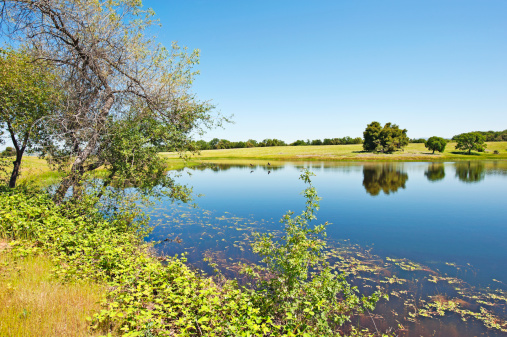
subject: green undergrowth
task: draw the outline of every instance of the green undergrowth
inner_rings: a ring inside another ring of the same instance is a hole
[[[215,283],[212,279],[203,277],[190,270],[181,258],[167,257],[163,264],[151,253],[150,246],[142,241],[146,231],[142,222],[133,222],[121,217],[108,221],[104,220],[102,214],[90,206],[93,200],[76,205],[59,207],[54,205],[47,195],[23,193],[18,191],[0,193],[0,204],[4,205],[0,212],[0,237],[12,239],[13,254],[28,255],[44,252],[50,254],[56,266],[54,272],[60,280],[93,280],[107,284],[109,290],[102,304],[102,310],[90,318],[92,328],[105,334],[134,336],[197,335],[234,336],[261,335],[265,332],[276,331],[277,327],[266,317],[260,316],[247,297],[231,282],[225,281],[220,284]]]
[[[186,265],[184,257],[156,257],[151,246],[143,240],[149,231],[141,215],[132,210],[128,211],[120,209],[112,216],[106,217],[97,207],[97,200],[86,196],[77,203],[67,203],[62,206],[56,206],[47,194],[20,189],[0,191],[0,238],[10,239],[11,253],[18,257],[30,256],[42,254],[49,257],[54,266],[53,275],[61,282],[93,282],[104,286],[108,289],[101,303],[101,310],[88,318],[92,334],[137,336],[316,336],[309,327],[304,332],[288,329],[275,317],[258,305],[259,298],[239,287],[236,282],[221,277],[211,278],[198,274]],[[349,335],[374,336],[370,333],[350,327],[348,331]]]

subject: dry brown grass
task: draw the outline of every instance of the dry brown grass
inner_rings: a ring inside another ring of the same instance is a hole
[[[11,336],[94,336],[89,330],[89,324],[85,318],[100,310],[99,302],[104,289],[98,285],[87,283],[63,284],[51,277],[52,262],[46,257],[42,256],[27,257],[22,259],[15,258],[5,249],[0,249],[0,336],[4,337]]]

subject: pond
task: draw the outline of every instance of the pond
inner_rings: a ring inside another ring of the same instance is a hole
[[[249,164],[218,164],[214,166],[182,170],[178,181],[193,186],[195,194],[204,194],[196,199],[199,208],[165,202],[152,211],[152,224],[156,226],[149,239],[162,242],[155,246],[161,254],[173,255],[186,252],[188,261],[198,269],[211,272],[202,257],[213,257],[226,276],[242,279],[238,272],[238,262],[257,262],[258,258],[248,249],[252,231],[281,231],[279,219],[289,210],[299,213],[303,210],[304,200],[300,193],[306,186],[298,178],[302,168],[307,168],[317,175],[311,179],[321,199],[316,224],[328,221],[329,260],[364,292],[380,287],[390,294],[390,300],[379,304],[374,316],[377,327],[395,326],[402,336],[458,336],[471,335],[504,336],[507,332],[507,204],[505,195],[507,188],[507,161],[440,163],[419,163],[271,162],[253,161]],[[371,318],[359,318],[366,326]]]

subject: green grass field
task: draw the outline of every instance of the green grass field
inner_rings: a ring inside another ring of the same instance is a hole
[[[51,170],[51,169],[45,160],[34,156],[24,156],[22,160],[21,173],[17,183],[20,184],[33,184],[39,186],[45,186],[50,185],[58,181],[63,174],[63,173]],[[2,158],[3,163],[2,167],[6,170],[3,172],[0,171],[0,179],[3,180],[9,179],[12,171],[12,162],[11,158]]]
[[[308,160],[341,161],[448,161],[475,160],[507,160],[507,142],[488,142],[486,152],[481,153],[477,152],[473,152],[469,155],[455,149],[455,143],[449,143],[443,153],[437,153],[433,154],[425,148],[424,144],[409,144],[404,151],[399,151],[392,154],[378,154],[363,152],[361,144],[355,145],[298,146],[267,147],[236,149],[210,150],[203,151],[196,155],[190,155],[190,160],[207,162],[212,161],[233,160],[236,164],[243,160],[248,160],[244,162],[255,160],[262,160],[301,161]],[[175,163],[179,156],[177,153],[161,153],[162,156],[167,159],[169,163]],[[494,154],[495,149],[500,154]]]

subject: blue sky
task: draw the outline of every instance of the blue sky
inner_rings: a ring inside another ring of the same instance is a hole
[[[200,72],[194,86],[195,93],[201,100],[211,100],[223,115],[233,115],[234,124],[226,124],[224,129],[211,130],[202,139],[223,138],[234,140],[276,138],[291,142],[297,139],[319,139],[349,136],[361,137],[366,125],[374,120],[382,123],[391,122],[407,129],[409,138],[437,136],[449,137],[465,131],[507,130],[507,1],[503,0],[317,0],[313,1],[285,0],[143,0],[144,6],[153,8],[163,27],[155,31],[159,41],[168,47],[175,40],[182,46],[201,49]],[[9,139],[1,148],[11,145]]]
[[[204,138],[208,140],[215,137],[236,140],[277,138],[288,141],[349,136],[361,136],[367,124],[374,120],[384,123],[392,122],[407,130],[410,138],[437,136],[450,137],[458,133],[476,130],[507,130],[507,1],[480,0],[368,1],[339,0],[334,1],[260,0],[223,1],[217,0],[144,0],[144,5],[154,9],[163,26],[157,33],[159,41],[166,45],[176,40],[181,45],[201,49],[200,74],[193,89],[199,98],[212,100],[223,115],[233,115],[235,123],[209,132]]]

